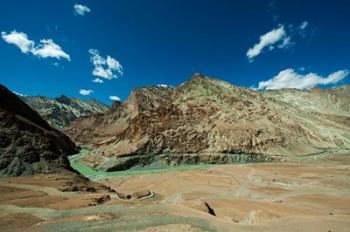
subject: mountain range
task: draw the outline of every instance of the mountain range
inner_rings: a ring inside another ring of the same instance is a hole
[[[96,100],[87,100],[87,101],[77,98],[70,98],[64,95],[60,95],[62,96],[55,98],[51,98],[43,96],[21,96],[22,100],[34,109],[52,126],[58,129],[62,129],[68,126],[70,122],[80,117],[84,117],[89,116],[93,114],[99,113],[103,113],[109,110],[110,107]]]
[[[312,89],[308,90],[286,89],[262,91],[234,86],[226,82],[196,73],[192,78],[176,87],[166,86],[149,86],[134,89],[125,102],[114,102],[111,107],[94,100],[85,101],[64,96],[52,99],[47,97],[19,97],[1,85],[1,152],[0,169],[3,174],[18,175],[45,172],[60,166],[69,167],[67,156],[78,152],[77,145],[89,148],[89,152],[79,161],[97,170],[110,171],[123,170],[132,168],[170,166],[184,164],[213,163],[231,163],[277,161],[291,160],[315,154],[321,154],[330,150],[350,150],[350,87],[346,86],[330,89]]]
[[[260,91],[247,88],[238,87],[224,81],[211,78],[196,73],[192,78],[176,87],[164,86],[150,86],[134,89],[130,95],[124,103],[116,105],[112,111],[76,119],[70,126],[64,130],[77,144],[91,147],[91,151],[84,158],[82,162],[98,170],[111,171],[148,166],[155,166],[206,163],[230,163],[255,161],[288,160],[313,154],[320,154],[328,150],[345,150],[350,149],[350,86],[344,86],[332,89],[313,89],[307,90],[287,89]]]

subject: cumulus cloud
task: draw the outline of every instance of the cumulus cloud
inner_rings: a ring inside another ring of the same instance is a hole
[[[92,82],[100,84],[104,83],[104,81],[103,80],[99,78],[95,78],[95,80],[94,78]]]
[[[28,39],[28,37],[25,33],[21,32],[13,31],[12,32],[8,34],[5,32],[1,32],[1,35],[4,41],[10,44],[12,44],[18,47],[21,51],[21,52],[26,53],[30,52],[34,47],[34,41]]]
[[[89,49],[91,63],[95,66],[92,72],[93,75],[98,77],[107,79],[109,80],[117,78],[123,75],[123,67],[119,62],[119,61],[115,59],[110,56],[109,55],[105,58],[100,55],[98,50],[94,49]]]
[[[265,48],[269,48],[269,50],[273,50],[278,42],[282,42],[279,47],[282,48],[288,45],[288,44],[290,40],[287,35],[285,29],[283,25],[281,25],[281,26],[272,30],[261,36],[260,37],[259,42],[256,44],[251,48],[249,48],[246,54],[249,60],[253,62],[253,58],[259,55]]]
[[[54,58],[59,59],[63,58],[69,60],[70,62],[70,57],[67,53],[62,50],[62,48],[51,39],[41,39],[39,43],[39,44],[36,45],[34,41],[29,39],[27,35],[28,34],[26,34],[22,32],[18,32],[14,30],[14,31],[11,32],[7,34],[6,32],[1,32],[1,35],[4,41],[10,44],[12,44],[16,46],[20,49],[22,53],[30,53],[38,57],[43,58]]]
[[[80,94],[84,96],[86,96],[92,94],[94,91],[90,89],[81,89],[79,90],[79,94]]]
[[[43,58],[47,58],[49,57],[58,59],[63,58],[69,60],[70,60],[70,56],[62,50],[60,46],[57,43],[56,45],[52,39],[42,39],[41,41],[40,39],[40,44],[31,51],[33,55]]]
[[[303,21],[300,26],[296,27],[292,25],[289,25],[286,27],[282,25],[260,36],[259,42],[253,45],[253,47],[249,48],[246,54],[247,57],[250,62],[253,62],[255,57],[256,57],[265,51],[270,51],[276,48],[283,49],[288,48],[294,44],[291,39],[297,36],[306,37],[306,29],[309,24],[307,21]]]
[[[120,101],[120,98],[117,96],[109,96],[109,99],[113,101]]]
[[[349,74],[349,70],[340,70],[330,74],[326,77],[323,77],[314,73],[300,74],[294,71],[294,69],[284,69],[276,76],[267,81],[263,81],[259,82],[259,86],[258,89],[275,89],[288,88],[305,89],[309,89],[315,87],[319,85],[326,85],[335,84],[342,80]]]
[[[78,15],[82,16],[91,11],[90,8],[85,5],[77,4],[76,4],[73,6],[75,14]]]

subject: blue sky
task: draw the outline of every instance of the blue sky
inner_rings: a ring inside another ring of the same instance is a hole
[[[119,96],[123,101],[133,88],[148,85],[166,84],[175,86],[188,79],[196,72],[228,81],[235,85],[259,88],[273,88],[287,87],[310,88],[318,84],[326,87],[350,83],[348,73],[350,58],[350,1],[340,0],[309,1],[293,0],[275,1],[253,0],[238,1],[224,0],[133,0],[84,0],[80,1],[60,0],[30,0],[26,1],[14,0],[9,1],[3,0],[0,6],[0,66],[1,70],[0,82],[14,91],[29,95],[41,95],[54,97],[63,94],[74,97],[94,98],[110,104],[109,96]],[[86,90],[90,95],[80,95],[78,90]],[[97,78],[105,83],[95,83],[91,81]],[[81,4],[80,8],[74,9],[75,4]],[[24,34],[27,40],[23,43]]]

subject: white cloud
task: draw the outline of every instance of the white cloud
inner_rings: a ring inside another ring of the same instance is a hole
[[[42,39],[41,41],[40,39],[40,44],[37,46],[31,51],[33,55],[43,58],[49,58],[47,57],[59,59],[62,58],[66,59],[70,61],[70,56],[62,50],[60,46],[57,43],[56,45],[52,39]]]
[[[21,52],[26,53],[30,52],[33,48],[34,47],[34,43],[33,41],[28,39],[28,37],[25,33],[21,32],[17,32],[15,30],[8,34],[5,32],[1,32],[1,35],[4,41],[10,44],[16,45],[21,51]]]
[[[87,89],[80,89],[79,92],[79,94],[86,96],[92,94],[94,91],[90,89],[85,90]]]
[[[54,58],[59,59],[63,58],[69,60],[70,62],[70,57],[67,53],[62,50],[62,48],[51,39],[41,39],[39,44],[35,46],[35,42],[29,39],[28,38],[27,34],[26,34],[22,32],[18,32],[14,30],[8,34],[5,32],[1,32],[1,35],[5,42],[12,44],[16,46],[20,49],[22,53],[30,53],[38,57],[43,58]]]
[[[309,89],[315,87],[319,85],[324,85],[335,84],[343,79],[349,74],[349,70],[340,70],[333,73],[325,77],[320,76],[314,73],[302,74],[297,73],[292,69],[285,69],[276,76],[267,81],[263,81],[259,82],[259,89],[275,89],[288,88],[305,89]]]
[[[113,58],[109,56],[107,56],[107,58],[106,62],[108,67],[113,70],[120,70],[121,75],[122,73],[122,65],[118,62],[120,61],[118,61]]]
[[[281,25],[281,26],[261,36],[260,35],[259,43],[255,44],[251,49],[250,47],[246,54],[249,60],[252,61],[254,57],[258,56],[262,51],[263,53],[264,48],[268,47],[271,51],[275,48],[275,44],[279,42],[284,40],[288,42],[291,40],[289,39],[286,40],[287,37],[286,32],[283,25]],[[288,45],[289,44],[284,42],[281,44],[284,44],[281,48]]]
[[[278,48],[287,48],[292,44],[291,41],[291,37],[285,37],[280,45],[278,45]]]
[[[157,87],[164,87],[162,88],[172,87],[170,85],[162,84],[158,84]]]
[[[95,78],[92,82],[100,84],[104,83],[104,81],[103,80],[99,78]]]
[[[297,36],[306,37],[306,29],[309,24],[307,21],[303,21],[298,27],[291,25],[286,26],[282,25],[260,36],[259,42],[255,44],[252,48],[249,48],[246,54],[247,57],[250,62],[253,62],[254,58],[262,53],[266,50],[270,51],[276,48],[283,49],[288,48],[293,45],[292,38]]]
[[[109,99],[113,101],[121,101],[119,97],[117,96],[109,96]]]
[[[85,5],[77,4],[75,4],[74,7],[74,12],[78,15],[82,16],[91,11],[90,8]]]
[[[307,29],[305,28],[307,27],[309,23],[307,21],[303,21],[299,27],[300,31],[301,30]]]
[[[106,69],[101,66],[97,66],[93,71],[93,75],[108,79],[110,80],[110,79],[114,78],[113,72],[109,69]]]
[[[306,28],[309,27],[309,23],[307,21],[303,21],[297,29],[297,32],[300,36],[305,37],[307,36],[307,32]]]
[[[108,56],[105,58],[100,55],[98,50],[94,49],[89,49],[88,53],[89,52],[91,56],[90,59],[91,62],[94,66],[92,73],[95,76],[103,78],[110,80],[116,78],[123,75],[123,66],[115,59],[110,56]]]

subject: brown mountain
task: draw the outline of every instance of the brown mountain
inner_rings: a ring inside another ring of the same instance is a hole
[[[90,144],[93,148],[83,161],[87,164],[101,170],[118,170],[148,165],[174,165],[184,163],[224,163],[269,160],[273,159],[282,160],[324,152],[331,149],[342,150],[350,148],[350,97],[349,88],[345,87],[327,90],[315,89],[307,91],[288,89],[269,91],[256,91],[251,89],[234,86],[226,82],[195,74],[190,80],[174,88],[161,86],[140,88],[133,90],[126,102],[112,111],[87,118],[76,120],[66,132],[77,142],[85,145]]]
[[[38,113],[33,110],[18,97],[5,87],[0,84],[0,174],[5,175],[22,175],[51,172],[56,171],[61,168],[71,169],[66,155],[77,153],[77,149],[74,143],[65,135],[57,130],[52,128]]]

